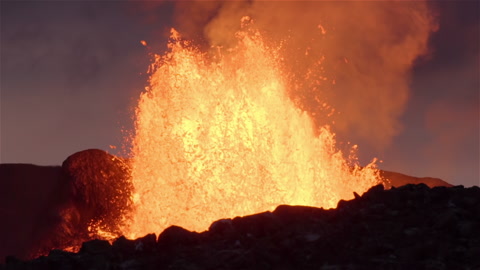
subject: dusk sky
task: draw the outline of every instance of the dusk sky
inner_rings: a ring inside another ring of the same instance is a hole
[[[59,165],[71,154],[89,148],[103,149],[119,155],[128,132],[133,132],[133,120],[136,103],[147,82],[148,77],[146,73],[151,57],[148,52],[162,53],[166,48],[167,33],[171,27],[186,27],[178,24],[178,17],[188,20],[185,14],[201,14],[206,11],[183,11],[187,2],[181,7],[175,7],[174,2],[141,4],[135,1],[1,1],[1,7],[0,163],[31,163],[39,165]],[[479,54],[480,26],[479,16],[480,6],[478,1],[429,2],[433,14],[437,14],[438,29],[429,36],[428,53],[415,61],[408,84],[408,97],[398,117],[399,127],[381,147],[376,147],[359,132],[348,136],[345,128],[338,138],[359,144],[360,160],[364,163],[376,157],[383,161],[379,168],[419,177],[437,177],[456,185],[480,185],[480,110],[480,58]],[[149,49],[141,44],[142,40],[148,41]],[[350,89],[353,98],[356,90]],[[112,144],[118,149],[109,149]]]

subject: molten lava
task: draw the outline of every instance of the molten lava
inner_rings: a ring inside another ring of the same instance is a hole
[[[201,231],[207,229],[211,222],[223,218],[251,214],[272,209],[280,204],[305,205],[330,208],[335,207],[339,199],[353,199],[353,192],[362,193],[380,181],[374,162],[361,169],[354,156],[355,146],[347,157],[336,148],[334,135],[327,126],[316,129],[307,112],[301,111],[290,99],[287,93],[289,87],[288,72],[283,66],[279,47],[269,46],[258,32],[246,26],[237,34],[238,44],[230,49],[219,48],[215,52],[203,53],[173,30],[168,52],[162,56],[157,55],[151,72],[150,87],[141,95],[136,113],[136,132],[133,142],[132,180],[135,190],[134,201],[135,207],[132,220],[124,232],[128,237],[137,237],[154,232],[158,233],[170,225],[178,225],[190,230]]]

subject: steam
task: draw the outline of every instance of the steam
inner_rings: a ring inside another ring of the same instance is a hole
[[[408,99],[410,74],[416,59],[428,52],[427,48],[429,36],[437,28],[435,18],[426,2],[367,2],[363,1],[335,2],[230,1],[226,2],[180,1],[175,6],[175,19],[177,29],[187,38],[206,40],[210,46],[231,46],[235,40],[234,33],[239,29],[241,16],[249,15],[265,37],[274,42],[282,42],[285,64],[292,83],[290,95],[297,105],[308,112],[313,116],[318,127],[328,124],[333,124],[333,128],[341,138],[359,141],[375,147],[379,150],[389,145],[393,138],[401,129],[399,118],[402,114]]]

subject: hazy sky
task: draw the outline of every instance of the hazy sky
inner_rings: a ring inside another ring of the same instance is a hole
[[[1,1],[1,28],[0,163],[32,163],[42,165],[57,165],[74,152],[90,148],[109,150],[109,145],[121,146],[125,135],[122,130],[132,131],[133,113],[137,98],[144,88],[147,78],[146,72],[150,59],[148,51],[139,41],[147,40],[153,51],[160,52],[165,48],[165,33],[175,24],[173,4],[153,5],[149,8],[133,2],[107,1]],[[355,137],[346,139],[359,144],[362,162],[378,156],[382,161],[380,168],[417,176],[439,177],[453,184],[480,185],[479,104],[480,75],[479,42],[480,36],[479,1],[445,1],[431,4],[438,14],[439,30],[431,35],[429,56],[419,60],[413,68],[408,101],[399,120],[403,128],[390,144],[381,149],[377,149]]]

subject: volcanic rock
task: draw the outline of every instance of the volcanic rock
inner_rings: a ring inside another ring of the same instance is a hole
[[[62,167],[66,175],[71,182],[72,198],[76,208],[81,214],[81,226],[85,228],[93,226],[112,233],[119,233],[119,227],[121,224],[121,219],[130,212],[131,202],[131,194],[133,187],[130,180],[129,167],[124,160],[97,149],[90,149],[73,154],[63,162]]]
[[[141,238],[134,240],[130,240],[122,236],[117,239],[113,242],[113,247],[116,251],[118,253],[125,255],[131,255],[135,253],[146,253],[154,251],[156,248],[157,243],[157,239],[155,234],[149,234]]]
[[[68,199],[68,182],[60,166],[39,166],[28,164],[0,164],[0,211],[1,215],[0,230],[0,264],[4,259],[6,255],[14,255],[20,258],[27,258],[33,250],[38,250],[46,240],[44,236],[53,234],[57,226],[61,223],[62,219],[60,212],[66,206]],[[49,246],[50,251],[53,246]]]
[[[110,250],[111,246],[109,242],[105,240],[102,240],[96,239],[83,243],[79,253],[98,254],[107,252]]]
[[[0,207],[2,218],[0,225],[0,263],[7,255],[13,255],[24,259],[41,254],[46,254],[54,248],[63,249],[79,247],[83,241],[87,241],[99,236],[94,233],[96,228],[119,235],[119,228],[123,216],[130,212],[131,203],[130,199],[132,186],[129,180],[128,165],[126,161],[109,154],[101,150],[91,149],[73,154],[64,161],[62,166],[39,166],[27,164],[0,164]]]
[[[7,269],[51,269],[52,264],[61,269],[274,269],[480,269],[480,218],[478,214],[480,193],[480,187],[437,187],[431,188],[424,184],[415,185],[411,184],[387,190],[380,186],[373,187],[363,195],[350,201],[341,201],[336,209],[281,205],[271,212],[220,220],[212,223],[209,230],[201,233],[190,232],[175,225],[167,229],[159,236],[156,246],[154,234],[135,240],[129,240],[121,236],[112,245],[104,241],[92,241],[84,244],[80,253],[53,251],[48,256],[22,262],[11,257],[3,267]],[[138,248],[139,243],[149,247],[145,249]]]
[[[171,226],[166,229],[159,235],[158,240],[158,245],[162,247],[170,247],[178,245],[183,245],[194,244],[197,240],[197,233],[189,231],[181,227],[177,226]]]

